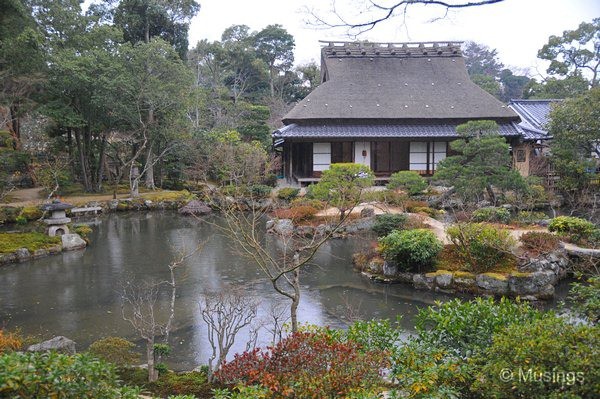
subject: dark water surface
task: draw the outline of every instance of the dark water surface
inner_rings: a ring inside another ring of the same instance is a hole
[[[121,336],[134,341],[138,339],[132,328],[121,316],[120,287],[128,281],[169,279],[168,264],[183,250],[191,251],[204,241],[203,249],[189,258],[178,276],[179,282],[174,327],[171,337],[173,352],[168,361],[175,369],[190,369],[206,361],[210,351],[198,303],[202,293],[239,287],[260,300],[259,318],[267,319],[271,304],[286,303],[282,296],[276,294],[256,266],[232,252],[232,243],[218,233],[211,225],[170,212],[112,214],[99,218],[90,237],[92,244],[86,249],[0,268],[0,325],[11,329],[20,328],[23,333],[40,335],[46,338],[61,334],[76,341],[81,351],[92,342],[105,336]],[[416,290],[404,285],[385,285],[373,283],[352,269],[351,256],[355,249],[365,244],[365,239],[342,239],[329,241],[319,252],[312,263],[300,276],[303,288],[299,314],[300,322],[343,327],[348,303],[365,318],[394,318],[400,314],[406,331],[412,331],[414,316],[419,308],[430,305],[436,300],[449,300],[449,296]],[[166,319],[170,296],[166,292],[159,300],[159,318]],[[234,347],[234,351],[243,351],[246,338],[242,335]],[[264,331],[263,341],[268,334]]]

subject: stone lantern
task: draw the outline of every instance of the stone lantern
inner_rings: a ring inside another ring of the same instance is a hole
[[[52,203],[43,205],[41,208],[42,210],[50,212],[50,217],[43,221],[49,226],[48,231],[48,236],[61,236],[65,234],[69,234],[69,230],[67,224],[71,222],[71,219],[66,216],[66,210],[74,207],[70,204],[64,203],[58,200],[54,200]]]

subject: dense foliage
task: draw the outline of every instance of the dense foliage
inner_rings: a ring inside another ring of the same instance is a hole
[[[386,214],[376,215],[372,230],[376,233],[378,237],[383,237],[389,235],[392,231],[397,230],[402,230],[408,222],[408,216],[404,214],[396,214],[384,213]]]
[[[96,341],[89,346],[88,351],[91,355],[110,363],[121,366],[127,366],[132,365],[139,361],[139,355],[134,351],[135,345],[131,342],[119,337],[108,337]]]
[[[17,397],[25,399],[44,398],[95,398],[118,399],[138,399],[138,390],[125,387],[120,387],[113,367],[105,362],[98,360],[87,354],[67,355],[52,352],[46,353],[26,353],[13,352],[0,355],[0,396],[7,397]]]
[[[493,222],[504,223],[506,224],[510,222],[511,216],[510,212],[506,208],[498,207],[484,207],[475,210],[472,215],[475,222]]]
[[[596,226],[587,220],[575,217],[567,216],[559,216],[553,219],[552,219],[548,227],[549,231],[554,232],[567,238],[576,243],[581,242],[586,239],[596,230]]]
[[[483,223],[458,223],[447,228],[446,232],[450,240],[454,245],[454,249],[462,264],[467,270],[475,272],[484,272],[489,271],[502,264],[513,257],[512,252],[515,242],[508,231]]]
[[[338,164],[332,164],[328,170],[323,171],[322,176],[320,181],[312,187],[311,195],[315,198],[325,200],[330,204],[338,208],[340,212],[340,220],[346,216],[346,212],[350,210],[360,202],[365,188],[372,186],[374,179],[373,173],[368,166],[354,163],[340,163]]]
[[[396,230],[384,237],[379,239],[379,244],[381,252],[386,260],[394,262],[405,271],[422,270],[432,265],[443,246],[441,242],[432,231],[425,229],[414,229],[401,231]]]
[[[400,171],[392,174],[390,177],[389,183],[387,185],[387,189],[401,189],[407,192],[411,195],[416,195],[422,193],[428,186],[427,181],[415,171]]]
[[[323,398],[343,396],[355,389],[367,389],[377,384],[380,371],[387,365],[387,360],[384,352],[366,349],[357,342],[349,340],[345,341],[337,340],[325,331],[297,332],[286,338],[268,350],[258,349],[238,355],[230,362],[223,365],[216,375],[218,380],[228,383],[242,382],[246,385],[259,384],[269,389],[276,398],[294,397],[316,397]]]

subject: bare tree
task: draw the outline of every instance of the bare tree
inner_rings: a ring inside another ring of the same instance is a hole
[[[155,367],[156,361],[154,348],[157,337],[162,336],[167,344],[175,314],[176,287],[177,289],[175,270],[184,264],[185,260],[197,251],[187,253],[183,251],[169,264],[170,278],[166,281],[145,281],[141,282],[129,281],[123,284],[121,295],[121,311],[123,320],[129,322],[137,333],[146,342],[146,356],[148,372],[148,381],[153,382],[158,379],[158,371]],[[162,287],[168,287],[171,293],[167,320],[159,315],[159,308],[157,304]]]
[[[381,23],[401,15],[406,17],[408,9],[418,5],[423,6],[432,6],[445,11],[444,18],[451,9],[462,9],[499,3],[505,0],[478,0],[474,1],[454,0],[440,1],[442,0],[402,0],[390,4],[383,1],[366,0],[361,4],[351,6],[353,15],[349,15],[347,12],[341,11],[337,1],[332,0],[331,3],[330,17],[324,17],[318,12],[312,9],[305,10],[309,16],[309,24],[326,28],[343,28],[347,30],[349,35],[356,36],[371,30]]]
[[[352,209],[358,202],[348,209],[347,213],[341,218],[336,215],[325,221],[322,229],[315,229],[315,233],[307,236],[301,233],[296,229],[289,225],[284,228],[276,228],[271,230],[274,240],[269,240],[265,233],[265,225],[269,208],[261,207],[259,202],[254,200],[251,194],[248,201],[243,200],[241,196],[225,197],[215,192],[213,196],[214,206],[218,208],[223,216],[222,223],[212,223],[232,241],[234,250],[242,256],[247,258],[257,265],[263,274],[267,277],[275,291],[290,300],[290,312],[291,328],[294,333],[298,328],[297,310],[300,302],[300,270],[311,262],[319,248],[333,236],[347,221]]]
[[[214,372],[222,365],[235,341],[237,334],[244,328],[249,326],[255,318],[257,314],[258,303],[256,299],[245,296],[238,290],[229,288],[218,293],[207,293],[203,295],[200,305],[202,317],[207,326],[208,340],[212,349],[212,353],[208,360],[208,365],[209,371],[208,375],[209,381],[212,381]],[[257,329],[251,329],[251,337],[250,341],[256,341]]]

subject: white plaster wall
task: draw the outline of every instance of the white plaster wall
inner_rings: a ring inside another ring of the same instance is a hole
[[[371,147],[370,142],[354,142],[354,163],[361,164],[365,165],[369,167],[371,166]],[[366,151],[366,156],[363,156],[363,151]]]

